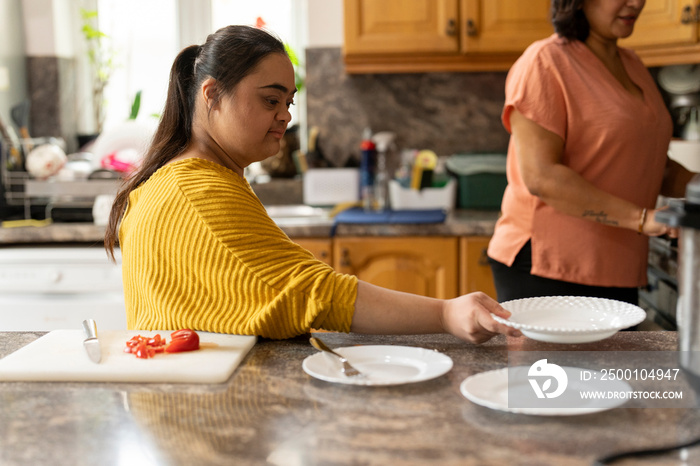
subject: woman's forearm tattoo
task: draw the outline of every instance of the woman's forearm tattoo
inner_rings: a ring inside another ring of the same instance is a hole
[[[602,224],[614,226],[618,226],[618,221],[609,219],[607,213],[603,211],[585,210],[582,216],[585,218],[591,218],[597,222]]]

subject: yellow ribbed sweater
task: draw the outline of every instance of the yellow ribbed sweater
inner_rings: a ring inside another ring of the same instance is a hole
[[[270,218],[245,179],[227,168],[202,159],[190,158],[164,166],[131,193],[119,232],[128,329],[165,330],[184,328],[223,333],[254,335],[270,338],[289,338],[316,328],[348,332],[350,328],[357,291],[357,278],[339,273],[290,240]]]

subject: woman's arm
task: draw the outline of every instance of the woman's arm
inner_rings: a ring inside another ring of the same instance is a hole
[[[513,109],[510,115],[511,130],[518,156],[518,166],[525,185],[531,194],[538,197],[547,204],[562,213],[612,226],[638,231],[642,222],[642,232],[650,236],[657,236],[674,232],[667,226],[654,221],[654,211],[650,210],[646,212],[642,207],[601,190],[574,171],[561,163],[564,143],[561,137],[545,129]]]
[[[373,285],[359,280],[351,331],[359,333],[382,334],[449,333],[462,339],[476,343],[481,343],[500,333],[512,336],[520,336],[521,332],[497,322],[492,318],[491,313],[506,318],[511,315],[495,301],[482,293],[473,293],[448,300],[443,300],[395,291]]]

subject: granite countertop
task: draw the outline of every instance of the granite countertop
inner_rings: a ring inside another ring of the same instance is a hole
[[[440,350],[455,361],[452,370],[439,378],[414,384],[384,387],[361,387],[332,384],[315,379],[302,372],[302,360],[315,352],[305,337],[281,341],[260,339],[227,383],[213,385],[113,383],[0,383],[0,462],[5,466],[36,464],[87,465],[147,464],[152,465],[401,465],[591,465],[595,458],[617,451],[678,443],[696,435],[700,417],[698,409],[620,408],[588,415],[543,417],[494,411],[471,403],[460,394],[460,383],[471,374],[507,366],[508,351],[671,351],[677,348],[676,332],[620,332],[610,338],[596,343],[573,345],[550,344],[499,336],[477,347],[445,335],[403,336],[370,336],[329,333],[319,334],[332,346],[383,344],[417,346]],[[40,337],[42,333],[0,333],[0,358]],[[679,464],[677,453],[653,459],[653,464]],[[687,450],[687,464],[698,464],[700,453],[698,448]]]
[[[495,211],[465,210],[458,209],[450,213],[444,223],[436,224],[339,224],[335,230],[335,236],[488,236],[492,235],[499,212]],[[102,243],[104,236],[104,226],[99,226],[89,223],[54,223],[43,227],[22,227],[0,228],[0,245],[21,245],[45,243]],[[285,225],[281,227],[289,237],[331,237],[332,221],[320,224],[311,222],[307,225],[303,224]]]

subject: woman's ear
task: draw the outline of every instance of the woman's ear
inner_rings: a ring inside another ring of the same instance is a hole
[[[217,81],[213,78],[208,78],[201,84],[201,91],[203,99],[207,109],[211,110],[213,106],[218,103],[218,96]]]

